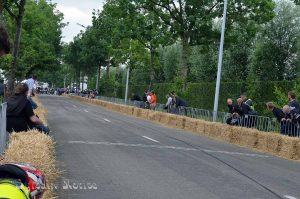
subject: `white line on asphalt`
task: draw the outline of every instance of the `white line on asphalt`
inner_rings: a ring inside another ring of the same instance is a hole
[[[298,198],[291,196],[287,195],[283,196],[288,199],[296,199]]]
[[[84,110],[87,114],[89,111],[85,110]]]
[[[179,150],[186,151],[197,151],[209,153],[215,153],[231,155],[235,155],[242,156],[251,157],[268,158],[269,156],[257,154],[243,153],[236,152],[222,151],[216,151],[205,149],[189,148],[183,147],[167,146],[155,145],[135,144],[118,143],[102,142],[81,141],[80,141],[68,141],[68,144],[80,144],[95,145],[114,146],[134,147],[148,148],[165,149]]]
[[[156,143],[158,143],[160,142],[156,140],[146,136],[141,136],[146,139],[147,139]]]
[[[107,122],[111,123],[111,121],[106,118],[102,119]]]

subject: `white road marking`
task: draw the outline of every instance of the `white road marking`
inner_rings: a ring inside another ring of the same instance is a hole
[[[89,111],[85,110],[84,110],[87,114]]]
[[[286,195],[285,194],[284,198],[291,199],[297,199],[297,198],[292,196]]]
[[[146,136],[141,136],[146,139],[147,139],[156,143],[158,143],[160,142],[156,140]]]
[[[210,153],[215,153],[231,155],[244,156],[249,157],[268,158],[269,156],[257,154],[243,153],[236,152],[222,151],[216,151],[205,149],[190,148],[182,147],[168,146],[154,145],[136,144],[116,143],[106,142],[102,142],[82,141],[69,141],[66,143],[71,144],[78,144],[95,145],[114,146],[134,147],[148,148],[165,149],[177,150],[188,151],[196,151]]]
[[[107,122],[111,123],[111,121],[106,118],[102,119]]]

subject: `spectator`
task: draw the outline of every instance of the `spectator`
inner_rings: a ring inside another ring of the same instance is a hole
[[[243,100],[243,105],[244,113],[247,115],[252,115],[256,116],[257,114],[258,113],[254,110],[254,106],[252,100],[248,98],[246,94],[242,94],[240,98]]]
[[[9,41],[8,34],[4,26],[1,22],[0,20],[0,56],[2,56],[6,54],[9,54],[10,50],[10,46]]]
[[[282,119],[281,130],[281,134],[290,136],[294,137],[299,136],[299,128],[298,128],[300,121],[300,112],[295,109],[293,109],[289,106],[287,105],[283,107],[283,111],[285,115],[285,118]]]
[[[27,85],[29,90],[28,91],[28,97],[32,97],[32,94],[34,90],[35,78],[33,75],[30,75],[28,79],[27,78],[26,83]]]
[[[280,109],[276,107],[275,106],[273,103],[274,102],[268,102],[266,105],[268,109],[268,110],[272,111],[272,112],[274,116],[277,120],[279,122],[281,122],[282,119],[286,117],[285,116],[284,112]]]
[[[143,108],[143,103],[141,98],[138,94],[132,93],[131,100],[132,101],[134,102],[134,105],[140,108]]]
[[[227,102],[229,117],[226,121],[226,123],[230,125],[233,125],[237,124],[238,120],[235,116],[234,118],[233,115],[235,112],[236,107],[235,106],[233,103],[233,100],[229,98],[228,97]]]
[[[148,109],[150,109],[151,99],[151,93],[149,92],[147,92],[147,97],[146,104],[145,108]]]
[[[291,109],[291,110],[296,109],[299,113],[300,111],[300,107],[299,103],[296,98],[296,94],[294,92],[290,91],[289,93],[288,91],[288,98],[290,102],[289,105]]]
[[[29,90],[27,84],[18,84],[15,90],[15,94],[8,99],[7,106],[7,131],[11,133],[11,132],[15,131],[16,132],[26,131],[30,129],[37,129],[47,134],[49,133],[49,129],[43,125],[42,121],[36,116],[35,116],[30,102],[27,98],[28,90]]]
[[[179,114],[182,114],[182,111],[184,115],[187,115],[187,108],[186,110],[187,105],[186,101],[179,97],[173,92],[173,101],[176,108],[176,112]]]
[[[167,112],[170,113],[172,112],[173,103],[173,99],[171,94],[169,94],[165,97],[167,98],[167,103],[165,105],[164,109],[167,109]]]
[[[242,117],[246,114],[248,113],[249,107],[246,105],[244,105],[243,100],[242,98],[238,98],[237,101],[237,105],[235,106],[233,115],[238,117]]]
[[[151,97],[151,101],[150,106],[151,110],[155,110],[157,103],[157,97],[154,91],[153,90],[150,94]]]
[[[131,101],[138,101],[138,102],[142,101],[140,96],[138,94],[132,93]]]
[[[33,109],[36,109],[38,107],[36,103],[32,100],[32,96],[34,96],[34,92],[36,77],[32,75],[31,76],[30,74],[29,79],[28,78],[25,82],[27,85],[29,90],[27,95],[28,99],[29,100],[31,104]]]
[[[239,97],[243,100],[243,104],[244,103],[250,107],[251,109],[255,109],[253,108],[253,104],[252,100],[248,98],[246,94],[243,94]]]

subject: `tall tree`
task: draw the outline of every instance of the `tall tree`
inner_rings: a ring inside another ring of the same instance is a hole
[[[165,22],[170,28],[175,38],[180,38],[182,45],[182,53],[181,76],[183,78],[183,82],[186,83],[189,69],[188,64],[188,60],[190,53],[190,45],[200,45],[215,41],[216,38],[219,38],[218,30],[214,29],[214,21],[222,16],[223,1],[219,0],[163,0],[145,0],[141,1],[135,0],[135,3],[142,2],[143,8],[153,12],[160,17],[161,20]],[[228,23],[227,28],[231,27],[235,24],[240,22],[253,20],[257,23],[261,23],[272,18],[274,4],[272,0],[259,0],[249,1],[236,0],[232,1],[229,1],[228,16]]]
[[[252,61],[252,66],[251,70],[252,76],[255,80],[268,81],[272,81],[276,80],[279,81],[286,80],[295,79],[297,72],[299,64],[299,60],[298,58],[300,50],[298,45],[300,40],[300,7],[295,5],[294,3],[289,0],[281,0],[277,5],[276,11],[277,15],[270,23],[266,24],[264,28],[259,36],[253,56]]]
[[[14,42],[13,51],[13,61],[9,72],[8,87],[8,95],[9,95],[13,94],[14,88],[14,83],[16,78],[16,74],[19,49],[20,46],[21,34],[23,17],[25,12],[25,8],[26,0],[21,0],[19,1],[13,1],[7,2],[4,4],[4,8],[15,21],[16,25],[16,30]],[[16,12],[13,11],[16,10]]]

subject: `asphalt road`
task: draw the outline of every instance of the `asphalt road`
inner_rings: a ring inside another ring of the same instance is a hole
[[[203,199],[276,199],[281,198],[300,199],[300,163],[286,160],[216,141],[190,133],[157,125],[150,122],[108,111],[96,106],[85,104],[62,97],[52,96],[41,96],[41,100],[49,111],[48,120],[53,135],[57,142],[57,157],[61,164],[61,168],[64,172],[63,177],[58,185],[49,185],[50,188],[57,189],[59,198],[86,199]]]

